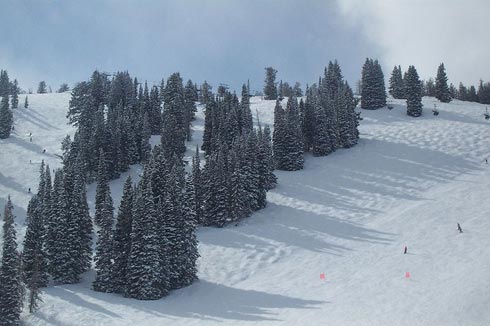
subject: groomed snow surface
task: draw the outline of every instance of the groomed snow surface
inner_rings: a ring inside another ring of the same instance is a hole
[[[484,105],[457,101],[442,105],[432,98],[424,98],[424,116],[417,118],[406,117],[404,101],[393,100],[394,110],[362,111],[361,139],[356,147],[319,158],[307,156],[304,170],[296,172],[277,172],[279,184],[268,196],[268,207],[242,222],[222,229],[200,228],[197,235],[200,241],[199,281],[158,301],[138,301],[111,294],[98,293],[90,289],[94,274],[87,272],[81,284],[48,287],[44,292],[40,310],[33,315],[23,315],[26,325],[356,325],[466,325],[490,325],[490,167],[483,160],[490,155],[490,122],[483,119]],[[37,189],[39,164],[43,158],[53,168],[60,167],[60,144],[65,135],[75,132],[65,119],[70,93],[29,95],[30,108],[14,110],[15,130],[10,139],[0,141],[0,205],[4,205],[8,193],[12,196],[21,241],[26,228],[23,224],[29,197],[28,188]],[[252,97],[252,113],[259,112],[262,124],[272,125],[274,102]],[[188,156],[192,155],[196,143],[202,141],[203,115],[201,107],[194,128],[194,142],[188,145]],[[112,193],[118,206],[124,176],[111,184]],[[89,185],[89,201],[93,211],[95,185]],[[142,168],[134,165],[129,173],[137,177]],[[436,102],[441,115],[436,117],[430,112]],[[457,233],[457,222],[462,226],[464,233]],[[409,253],[402,254],[406,245]]]

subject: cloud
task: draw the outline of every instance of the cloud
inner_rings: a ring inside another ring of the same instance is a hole
[[[393,66],[400,64],[405,71],[409,65],[414,65],[423,79],[435,76],[439,63],[444,62],[449,80],[456,85],[461,81],[466,84],[477,84],[480,79],[490,81],[490,66],[488,62],[490,58],[490,40],[488,36],[488,17],[490,13],[490,0],[474,0],[468,1],[448,0],[337,0],[341,12],[350,24],[358,26],[366,38],[381,48],[381,60],[385,67],[385,76],[390,74]]]

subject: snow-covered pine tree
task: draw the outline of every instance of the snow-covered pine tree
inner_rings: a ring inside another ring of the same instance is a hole
[[[215,127],[214,124],[214,113],[217,109],[217,105],[215,100],[211,97],[211,98],[206,100],[204,115],[205,113],[204,124],[203,142],[201,148],[207,154],[211,153],[212,145],[212,140]]]
[[[389,82],[389,93],[394,97],[392,98],[399,99],[404,98],[404,87],[403,82],[402,71],[400,66],[394,66]]]
[[[16,79],[15,78],[11,88],[11,94],[12,96],[11,101],[11,105],[12,109],[17,109],[18,107],[19,100],[18,98],[19,90],[18,83]]]
[[[162,103],[160,97],[159,91],[157,86],[153,86],[150,93],[150,116],[151,134],[154,135],[159,135],[161,132],[161,107]]]
[[[305,102],[301,98],[299,106],[300,114],[300,121],[302,133],[303,143],[303,149],[305,152],[309,152],[313,145],[313,138],[315,121],[314,114],[314,107],[312,102],[313,100],[311,92],[307,88],[307,97]]]
[[[8,72],[5,70],[0,70],[0,97],[8,97],[10,94],[11,89],[11,84],[9,80]]]
[[[359,137],[359,133],[358,129],[359,123],[359,118],[355,111],[355,106],[356,106],[352,89],[350,87],[346,81],[341,88],[341,100],[342,120],[340,124],[340,130],[341,146],[344,148],[348,148],[353,146],[357,144]]]
[[[405,85],[405,92],[407,100],[407,115],[415,117],[419,117],[422,113],[422,106],[421,99],[422,101],[421,88],[421,83],[417,72],[414,66],[409,66],[406,76]]]
[[[250,215],[251,211],[247,196],[247,192],[245,188],[245,174],[243,169],[240,155],[238,153],[243,153],[242,146],[237,138],[230,151],[228,165],[230,169],[229,181],[228,186],[229,202],[230,208],[229,206],[230,217],[232,221],[235,221]]]
[[[160,260],[160,243],[159,224],[151,184],[148,173],[145,173],[134,195],[133,215],[131,237],[131,248],[129,258],[127,265],[127,283],[125,295],[128,297],[143,300],[155,300],[160,298],[168,293],[168,289],[162,286],[162,277],[166,277],[166,275],[161,275]]]
[[[204,225],[209,226],[213,226],[223,227],[226,223],[228,217],[227,186],[227,180],[228,172],[226,169],[226,156],[221,148],[219,151],[208,156],[206,162],[202,176],[203,178],[203,209]]]
[[[4,220],[3,231],[2,253],[0,271],[0,326],[15,326],[20,324],[20,314],[22,309],[23,301],[22,295],[23,291],[21,279],[21,266],[20,255],[17,249],[16,234],[14,223],[13,206],[9,196],[5,206],[3,220]]]
[[[101,223],[103,223],[103,217],[99,214],[103,214],[103,210],[102,208],[104,205],[107,197],[107,193],[110,193],[108,173],[107,170],[107,163],[106,156],[103,150],[104,149],[100,149],[99,156],[99,161],[97,175],[97,183],[95,201],[95,213],[94,222],[96,226],[101,227]]]
[[[131,240],[133,205],[133,185],[131,177],[129,175],[125,183],[122,197],[118,212],[114,235],[114,264],[112,269],[113,275],[113,281],[114,291],[118,293],[125,293],[127,286],[127,272],[128,264],[131,248]]]
[[[274,119],[273,142],[273,153],[275,168],[281,170],[285,169],[285,163],[287,154],[287,150],[285,142],[287,130],[287,122],[284,110],[281,105],[281,102],[277,99],[274,111]]]
[[[54,280],[62,284],[70,284],[79,282],[81,272],[79,255],[80,251],[80,228],[79,221],[72,214],[72,207],[68,207],[68,198],[63,176],[63,170],[56,170],[52,193],[52,207],[48,232],[53,236],[50,240],[54,241],[48,247],[50,251],[50,268],[51,274]]]
[[[435,95],[437,99],[444,103],[448,103],[452,100],[449,89],[447,82],[448,79],[445,70],[444,64],[442,63],[441,63],[438,68],[435,86]]]
[[[47,93],[47,86],[45,81],[41,81],[40,83],[39,81],[37,92],[38,94],[42,94]]]
[[[278,97],[278,93],[276,83],[276,78],[277,70],[271,67],[267,67],[265,68],[266,72],[265,83],[263,91],[266,100],[276,100]]]
[[[304,161],[303,154],[303,147],[301,133],[301,127],[299,121],[299,114],[298,105],[296,97],[289,97],[287,104],[286,111],[285,109],[286,127],[285,141],[286,157],[285,164],[282,166],[284,170],[291,171],[299,170],[303,168]]]
[[[386,94],[384,82],[384,76],[380,65],[377,60],[367,58],[362,70],[361,93],[361,108],[366,109],[372,110],[380,108],[386,105]]]
[[[0,104],[0,139],[5,139],[9,137],[12,129],[13,121],[13,115],[11,109],[10,111],[9,103],[9,99],[8,94],[7,96],[3,96],[1,101]]]
[[[168,78],[165,90],[165,101],[163,111],[163,122],[161,142],[163,151],[166,158],[171,158],[175,155],[181,158],[186,150],[185,143],[187,126],[186,123],[191,121],[185,121],[185,107],[184,94],[182,80],[179,73],[174,73]]]
[[[114,209],[110,190],[105,193],[105,198],[99,207],[99,212],[96,208],[96,216],[99,215],[99,222],[97,234],[98,236],[95,257],[95,264],[96,276],[93,285],[93,290],[100,292],[113,292],[113,284],[112,271],[114,254],[113,249],[113,234],[112,229],[114,220],[113,215]]]
[[[212,90],[212,86],[205,81],[204,82],[201,86],[201,90],[199,96],[200,96],[199,100],[201,104],[205,104],[206,105],[210,99],[211,100],[213,97]]]
[[[184,89],[184,105],[185,109],[184,114],[184,121],[186,137],[186,140],[189,141],[191,140],[191,121],[194,120],[195,114],[197,110],[195,103],[194,83],[189,79]]]
[[[166,251],[168,255],[166,261],[170,272],[168,280],[171,289],[177,289],[189,284],[183,283],[186,272],[186,245],[190,245],[190,243],[185,243],[189,226],[191,226],[193,222],[189,221],[191,224],[186,226],[186,217],[193,219],[192,212],[189,206],[189,211],[186,212],[185,193],[185,174],[182,162],[175,156],[170,172],[167,185],[166,204],[165,224],[167,228],[165,235],[167,242]],[[189,212],[189,216],[185,215]]]
[[[93,227],[92,220],[89,214],[89,209],[86,194],[86,187],[84,173],[82,168],[80,168],[82,160],[78,159],[75,165],[76,170],[73,194],[72,207],[70,210],[72,217],[74,228],[78,228],[78,236],[77,240],[74,244],[74,251],[76,252],[77,270],[79,275],[87,271],[91,268],[92,256],[92,245]]]
[[[312,152],[314,156],[324,156],[330,154],[333,150],[333,146],[332,146],[328,131],[328,122],[325,110],[323,107],[318,104],[314,105],[314,125],[312,147]]]
[[[23,277],[23,281],[31,288],[45,287],[48,283],[47,260],[44,241],[45,237],[45,232],[43,215],[41,204],[36,194],[30,199],[28,206],[28,220],[22,255]]]
[[[257,209],[265,208],[267,203],[266,198],[267,194],[267,190],[269,190],[269,163],[267,143],[264,139],[263,131],[260,125],[256,133],[255,130],[256,136],[255,153],[257,162],[256,165],[256,173],[258,181],[257,184]]]
[[[240,132],[243,133],[248,133],[252,131],[253,129],[253,120],[251,111],[250,106],[250,98],[249,89],[244,83],[242,86],[242,96],[240,104],[240,110],[241,116],[239,117],[240,125]]]
[[[197,224],[195,212],[192,204],[194,201],[194,188],[192,178],[189,174],[186,179],[186,188],[182,203],[183,207],[183,211],[182,240],[181,238],[182,246],[182,255],[180,281],[181,286],[187,286],[197,280],[197,260],[199,257],[198,246],[198,242],[196,234],[196,230]]]

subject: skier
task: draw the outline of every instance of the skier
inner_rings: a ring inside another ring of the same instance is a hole
[[[31,193],[31,188],[28,188],[28,193]]]
[[[30,142],[32,142],[32,137],[30,137]]]
[[[457,223],[457,227],[459,232],[462,233],[463,233],[462,229],[459,223]]]
[[[488,164],[488,160],[489,159],[485,158],[485,163]]]
[[[43,153],[46,153],[46,149],[43,149]]]
[[[404,254],[407,254],[407,246],[405,246],[404,249]]]

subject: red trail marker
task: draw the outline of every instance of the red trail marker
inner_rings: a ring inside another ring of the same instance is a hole
[[[410,277],[410,272],[407,271],[405,274],[405,278],[409,279]]]
[[[325,273],[321,273],[320,275],[320,279],[324,280],[326,278]]]

